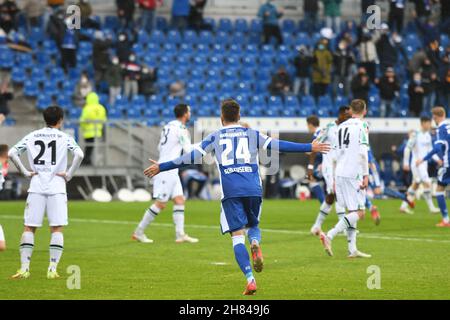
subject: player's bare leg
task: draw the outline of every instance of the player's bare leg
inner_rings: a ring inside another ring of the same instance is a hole
[[[142,219],[135,230],[132,236],[132,240],[134,240],[143,243],[153,243],[153,240],[149,239],[144,233],[146,229],[155,219],[158,214],[166,208],[166,202],[157,201],[146,210]]]
[[[240,229],[242,230],[235,231],[231,233],[232,240],[234,253],[236,261],[247,280],[247,284],[245,289],[243,293],[245,295],[255,295],[257,288],[255,279],[253,275],[252,268],[250,262],[250,258],[246,247],[245,246],[245,229]]]
[[[53,226],[55,227],[50,227],[51,237],[49,249],[50,258],[47,276],[48,279],[55,279],[59,278],[59,274],[57,272],[57,267],[62,255],[64,247],[63,226]]]
[[[24,231],[21,238],[20,245],[20,252],[21,266],[19,270],[11,277],[14,279],[25,279],[30,277],[30,266],[31,258],[34,247],[34,240],[35,234],[37,227],[24,226]]]
[[[321,204],[319,213],[318,214],[314,224],[311,228],[310,231],[312,235],[314,235],[319,236],[321,231],[322,231],[322,225],[325,220],[330,212],[332,208],[332,206],[335,200],[335,198],[334,194],[327,194],[325,198],[325,201]]]
[[[0,226],[0,252],[6,250],[6,243],[3,229],[1,225]]]
[[[185,221],[185,201],[184,196],[177,196],[173,198],[174,205],[173,208],[173,220],[175,227],[176,239],[176,243],[185,243],[183,242],[192,243],[196,243],[200,241],[196,238],[191,237],[185,233],[184,227]]]

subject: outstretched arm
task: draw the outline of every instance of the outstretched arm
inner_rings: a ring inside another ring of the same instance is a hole
[[[311,143],[297,143],[281,140],[275,140],[271,139],[270,141],[266,142],[267,146],[266,148],[270,150],[274,150],[279,152],[292,153],[300,153],[313,152],[318,153],[316,152],[325,153],[330,150],[330,145],[328,144],[321,143],[315,140]]]
[[[434,145],[432,150],[422,159],[417,160],[416,162],[416,166],[418,166],[422,163],[426,161],[428,161],[433,158],[434,155],[444,153],[445,149],[445,147],[443,143],[439,141],[437,141]]]

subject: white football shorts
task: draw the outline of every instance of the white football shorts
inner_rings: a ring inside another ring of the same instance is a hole
[[[414,182],[419,183],[429,183],[432,181],[431,180],[428,173],[428,164],[425,162],[420,165],[421,166],[416,166],[414,163],[411,168],[413,179]]]
[[[180,178],[178,174],[178,169],[173,171],[163,172],[157,175],[153,179],[153,198],[159,201],[163,202],[167,202],[172,199],[178,196],[184,196],[182,184]]]
[[[366,191],[360,189],[361,181],[359,180],[350,178],[342,177],[336,177],[336,197],[339,205],[348,210],[348,212],[360,210],[365,210],[366,195]]]
[[[66,194],[58,194],[50,195],[34,193],[29,193],[27,198],[25,211],[24,214],[24,221],[25,226],[34,227],[42,227],[45,214],[46,213],[48,218],[49,226],[53,227],[60,226],[64,226],[68,225],[68,219],[67,196]]]

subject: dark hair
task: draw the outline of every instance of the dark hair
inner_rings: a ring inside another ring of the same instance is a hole
[[[356,99],[352,101],[350,105],[350,108],[354,114],[359,114],[363,113],[366,108],[366,104],[364,100],[360,99]]]
[[[178,119],[184,116],[189,110],[189,106],[186,104],[179,104],[175,106],[174,110],[174,114],[177,119]]]
[[[1,144],[0,147],[0,156],[5,156],[8,152],[9,148],[8,145],[4,144]]]
[[[426,122],[431,122],[431,118],[430,117],[425,115],[426,116],[422,116],[420,117],[420,121],[421,123]]]
[[[338,111],[339,116],[340,115],[345,113],[349,111],[350,108],[347,106],[341,106]]]
[[[223,120],[229,123],[238,122],[240,118],[240,105],[233,99],[227,99],[221,102],[221,112]]]
[[[307,120],[307,124],[309,124],[315,127],[319,127],[320,126],[320,122],[319,118],[315,115],[310,115],[312,116],[307,117],[306,122]]]
[[[46,125],[51,126],[55,126],[58,122],[64,118],[64,113],[63,109],[58,106],[50,106],[44,110],[43,115]]]

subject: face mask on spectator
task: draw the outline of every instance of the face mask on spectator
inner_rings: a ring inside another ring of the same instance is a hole
[[[113,66],[114,65],[118,65],[119,63],[119,59],[117,58],[113,58],[112,61]]]
[[[319,44],[318,47],[319,50],[324,50],[325,48],[326,47],[322,44]]]
[[[130,55],[129,60],[131,62],[135,62],[136,58],[134,55]]]
[[[120,42],[122,42],[126,40],[126,36],[123,34],[121,34],[121,36],[120,34],[118,38]]]

